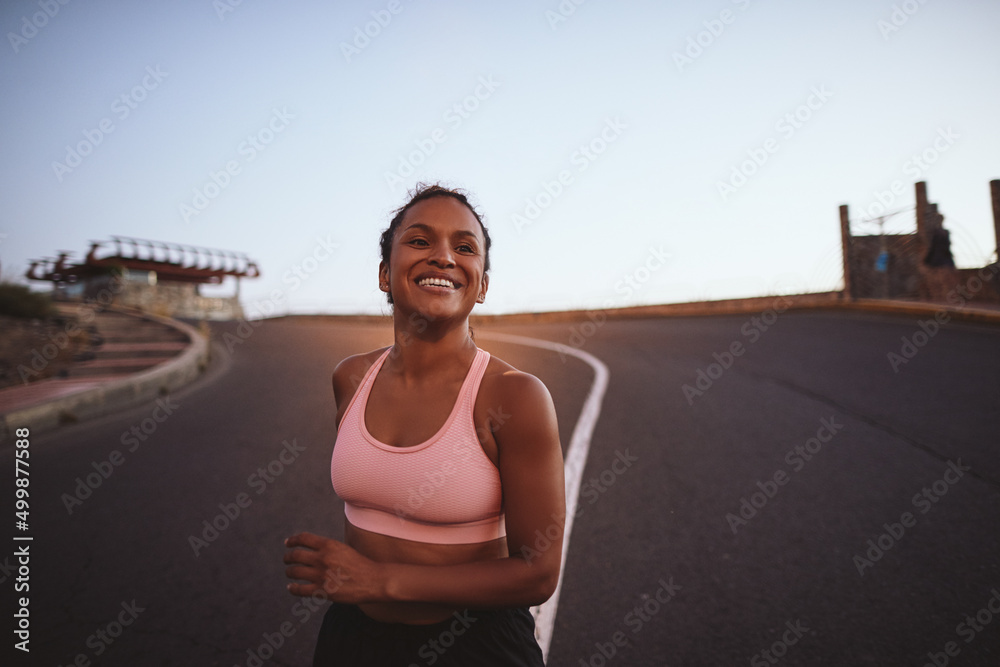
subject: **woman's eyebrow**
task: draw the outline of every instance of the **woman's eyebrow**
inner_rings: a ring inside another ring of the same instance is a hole
[[[417,222],[410,225],[403,230],[402,233],[415,229],[419,229],[429,233],[434,233],[433,228],[426,224]],[[467,230],[460,230],[453,233],[453,236],[467,236],[478,241],[478,237],[474,232]]]

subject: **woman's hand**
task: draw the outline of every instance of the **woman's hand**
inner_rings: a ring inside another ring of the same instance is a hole
[[[310,596],[320,593],[332,601],[353,604],[377,600],[383,596],[381,570],[379,564],[367,558],[342,542],[305,532],[294,535],[284,541],[289,549],[282,560],[287,564],[286,575],[292,579],[301,580],[307,583],[291,583],[286,587],[293,595]]]

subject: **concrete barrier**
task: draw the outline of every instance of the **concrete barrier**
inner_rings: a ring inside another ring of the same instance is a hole
[[[592,313],[600,312],[609,319],[621,319],[739,314],[761,312],[773,307],[779,302],[784,308],[795,309],[829,308],[840,303],[840,292],[795,295],[777,295],[710,301],[652,305],[603,309],[557,311],[503,315],[473,315],[470,319],[471,326],[497,324],[543,323],[586,320]]]
[[[601,312],[607,319],[622,319],[668,317],[684,317],[759,313],[773,307],[778,303],[789,310],[830,310],[869,311],[921,316],[945,311],[955,320],[1000,322],[1000,309],[958,307],[945,304],[908,301],[896,301],[873,299],[847,301],[840,292],[778,295],[709,301],[627,307],[604,309],[555,311],[490,315],[471,314],[470,325],[474,327],[507,324],[539,324],[588,320],[593,313]],[[313,315],[288,315],[278,319],[300,319],[304,321],[348,322],[357,324],[386,325],[391,323],[391,315],[335,315],[317,314]]]
[[[933,316],[938,313],[945,313],[949,315],[950,319],[981,322],[1000,323],[1000,309],[959,307],[947,304],[900,301],[886,301],[874,299],[863,299],[854,301],[844,306],[852,310],[902,314],[920,316]]]
[[[10,411],[0,417],[0,441],[6,443],[16,428],[28,427],[33,436],[65,424],[103,415],[134,405],[150,401],[176,390],[197,378],[208,365],[210,348],[207,340],[192,327],[182,322],[145,313],[123,309],[112,310],[166,325],[184,333],[189,341],[188,347],[177,357],[144,371],[103,383],[95,387],[52,399],[32,406]]]

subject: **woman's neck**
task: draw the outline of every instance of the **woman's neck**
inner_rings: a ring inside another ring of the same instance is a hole
[[[405,383],[418,382],[434,376],[466,370],[477,349],[475,342],[471,339],[467,317],[457,326],[452,322],[429,322],[426,318],[401,316],[398,312],[394,316],[394,345],[387,361],[392,371],[401,375]]]

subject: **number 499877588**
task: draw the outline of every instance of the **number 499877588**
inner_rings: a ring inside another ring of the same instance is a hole
[[[15,431],[16,436],[15,485],[16,509],[15,514],[17,518],[16,527],[21,530],[28,530],[29,505],[28,501],[29,473],[29,457],[30,453],[29,428],[20,428]]]

